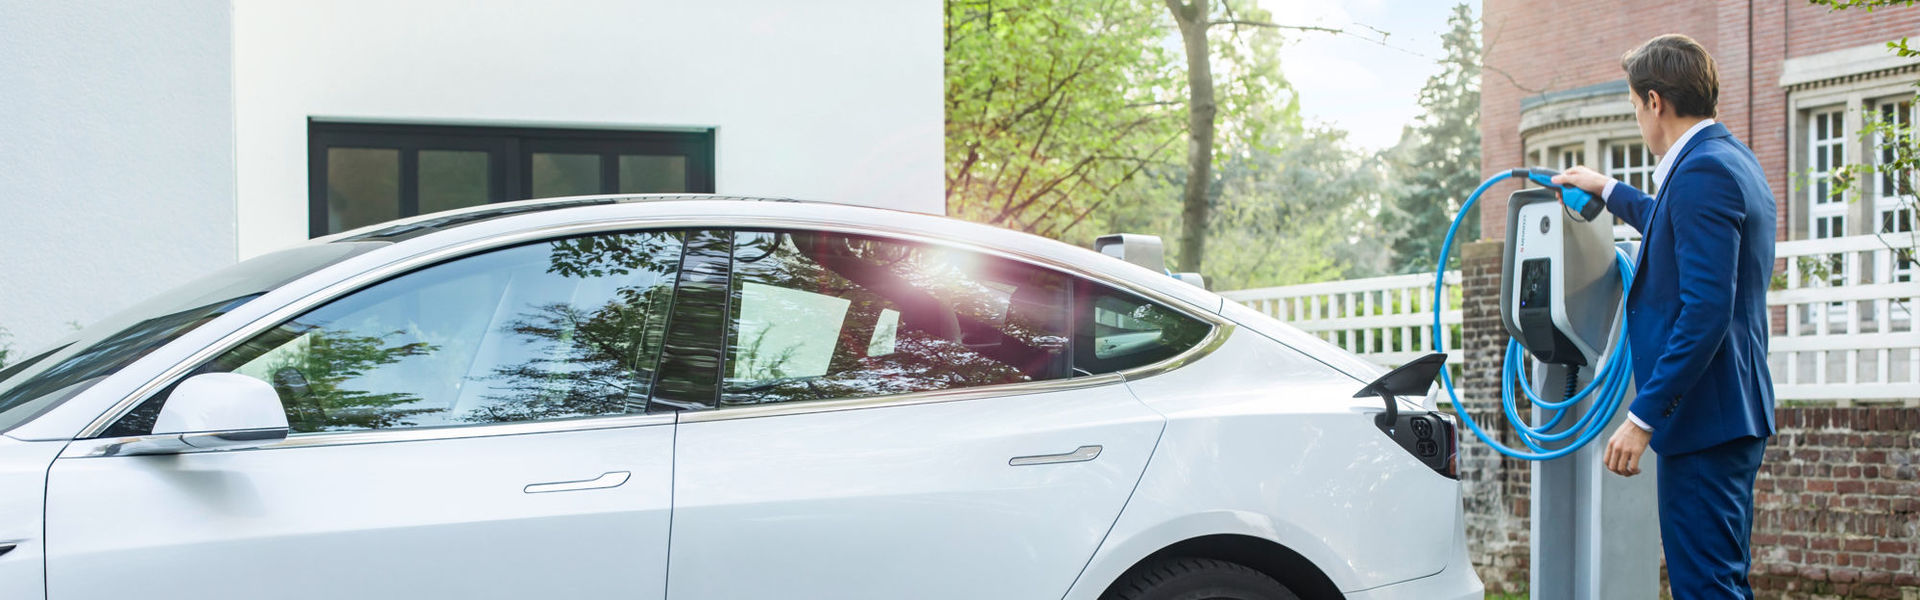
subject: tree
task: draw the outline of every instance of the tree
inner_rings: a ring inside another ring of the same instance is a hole
[[[1164,0],[1181,34],[1187,67],[1188,157],[1182,200],[1181,234],[1177,256],[1183,271],[1201,271],[1205,262],[1206,241],[1210,225],[1218,116],[1224,104],[1227,114],[1238,117],[1237,126],[1225,129],[1239,133],[1250,151],[1267,140],[1264,131],[1269,121],[1259,117],[1281,117],[1280,123],[1298,127],[1297,106],[1289,101],[1287,114],[1272,114],[1259,110],[1261,105],[1284,96],[1291,100],[1290,89],[1278,69],[1278,47],[1282,40],[1274,31],[1283,29],[1343,34],[1346,30],[1322,27],[1283,25],[1271,22],[1270,14],[1247,1],[1225,0],[1221,5],[1225,19],[1213,20],[1209,0]],[[1223,98],[1216,95],[1214,65],[1219,61],[1228,91]],[[1215,26],[1225,26],[1230,36],[1216,49],[1208,33]],[[1251,37],[1242,34],[1247,28],[1256,31]]]
[[[1480,152],[1479,116],[1480,106],[1479,84],[1481,53],[1477,24],[1467,4],[1459,4],[1449,18],[1450,30],[1441,40],[1446,53],[1441,72],[1429,78],[1421,92],[1420,103],[1425,112],[1417,124],[1404,132],[1399,152],[1390,151],[1396,178],[1401,189],[1386,220],[1386,229],[1394,238],[1394,261],[1407,273],[1431,271],[1445,232],[1464,201],[1479,182]],[[1459,236],[1469,240],[1479,237],[1479,218],[1469,215]]]
[[[1164,34],[1163,16],[1154,7],[1124,0],[949,0],[946,4],[947,209],[952,216],[1057,238],[1065,237],[1145,169],[1162,161],[1180,135],[1172,56],[1160,42]]]
[[[1171,54],[1178,8],[1142,10],[1138,3],[1086,0],[979,2],[948,0],[948,209],[954,216],[1032,232],[1083,245],[1108,232],[1156,233],[1169,239],[1168,263],[1203,271],[1220,287],[1266,286],[1377,273],[1385,264],[1384,236],[1377,233],[1386,176],[1371,158],[1348,148],[1341,131],[1303,128],[1296,98],[1282,73],[1279,55],[1287,31],[1352,36],[1343,29],[1276,24],[1250,0],[1200,0],[1209,17],[1193,17],[1207,43],[1183,64]],[[1209,139],[1208,150],[1176,162],[1172,144],[1198,128]],[[1193,99],[1193,79],[1180,86],[1182,75],[1198,75],[1206,98]]]
[[[1301,130],[1285,130],[1273,133],[1268,144],[1273,150],[1233,155],[1221,163],[1218,199],[1209,240],[1217,243],[1209,258],[1211,280],[1217,289],[1242,289],[1378,275],[1386,271],[1390,252],[1389,240],[1378,232],[1378,215],[1384,207],[1386,174],[1372,155],[1348,148],[1343,131],[1320,127]]]
[[[1209,187],[1212,182],[1214,131],[1217,107],[1215,102],[1210,50],[1207,32],[1211,24],[1208,0],[1164,0],[1178,25],[1187,59],[1188,109],[1188,140],[1187,176],[1182,197],[1182,223],[1179,258],[1183,270],[1200,271],[1204,262],[1205,238],[1209,217]]]

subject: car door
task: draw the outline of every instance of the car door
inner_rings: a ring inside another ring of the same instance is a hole
[[[676,442],[675,502],[668,596],[672,600],[772,598],[1050,598],[1064,594],[1112,525],[1153,451],[1164,421],[1130,395],[1117,376],[1074,372],[1073,278],[1026,264],[944,247],[823,232],[745,231],[734,234],[724,354],[716,397],[682,415]]]
[[[159,456],[116,456],[110,451],[115,437],[147,434],[167,395],[164,390],[116,421],[103,439],[76,441],[50,469],[46,499],[46,572],[49,599],[257,597],[284,598],[659,598],[664,595],[674,415],[646,413],[683,236],[675,232],[638,232],[550,240],[477,254],[417,270],[340,297],[225,350],[193,372],[232,372],[264,379],[278,391],[294,434],[287,441],[258,449]]]

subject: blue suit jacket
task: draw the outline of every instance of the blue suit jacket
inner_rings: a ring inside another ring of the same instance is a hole
[[[1776,208],[1773,196],[1754,154],[1717,123],[1698,131],[1679,152],[1667,180],[1654,198],[1625,184],[1617,184],[1607,201],[1609,210],[1643,234],[1634,284],[1628,295],[1628,324],[1637,394],[1629,410],[1654,429],[1650,447],[1664,455],[1686,454],[1746,436],[1768,437],[1775,431],[1773,386],[1768,363],[1769,316],[1766,299],[1775,257]]]

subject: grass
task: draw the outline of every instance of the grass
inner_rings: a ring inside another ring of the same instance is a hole
[[[1525,592],[1507,593],[1500,593],[1490,592],[1485,595],[1486,600],[1529,600],[1529,596]]]

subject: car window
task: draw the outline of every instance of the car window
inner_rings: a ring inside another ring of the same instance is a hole
[[[354,292],[267,331],[214,359],[197,372],[233,372],[261,379],[278,391],[293,432],[301,433],[519,422],[644,412],[682,245],[678,233],[645,232],[577,237],[492,251],[425,268]],[[130,428],[147,427],[159,408],[157,402],[127,418]]]
[[[1071,279],[1040,268],[945,247],[829,233],[780,231],[744,231],[735,233],[726,358],[720,404],[728,406],[885,395],[1070,377]]]
[[[1082,298],[1075,361],[1075,370],[1091,374],[1109,373],[1147,365],[1167,359],[1195,346],[1211,332],[1211,324],[1131,294],[1098,284],[1087,283]]]

